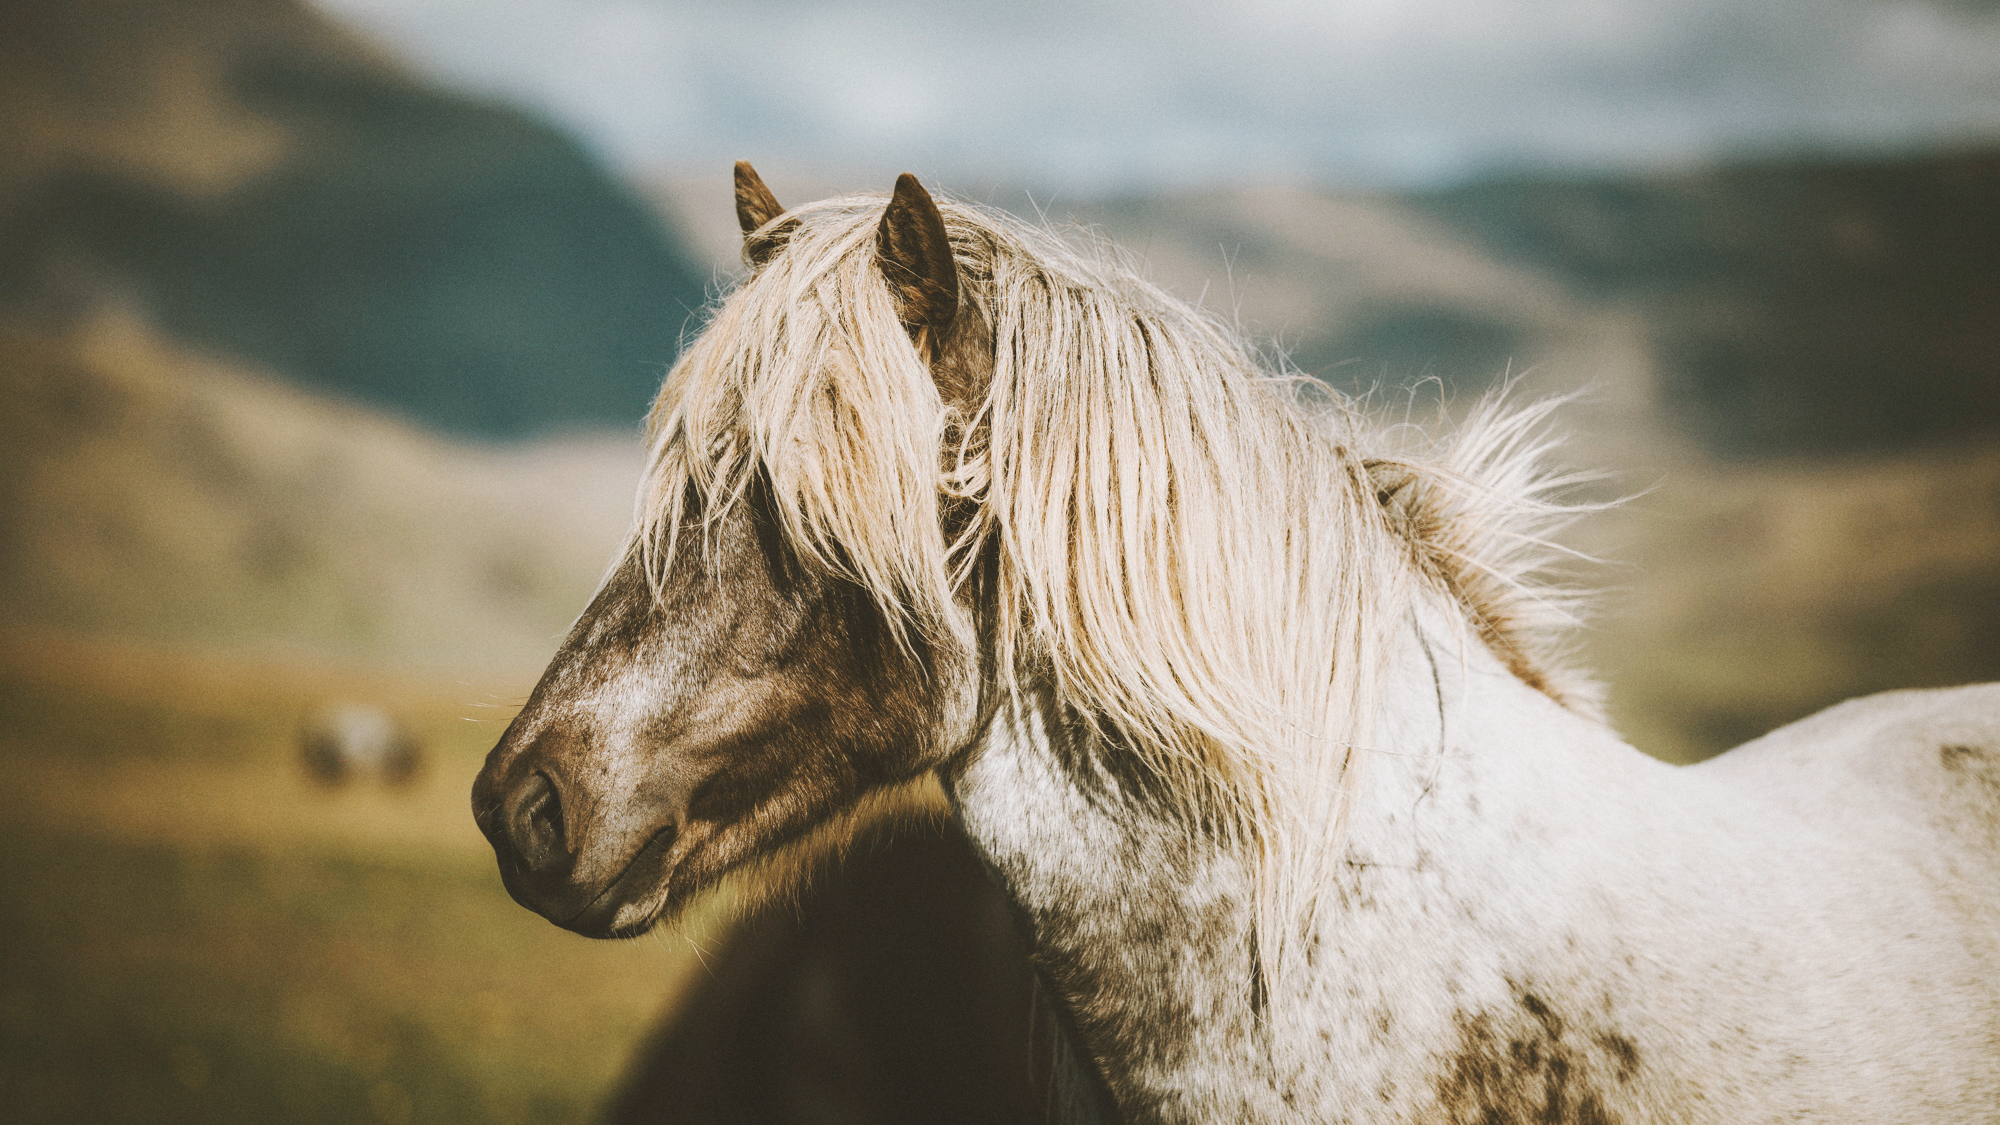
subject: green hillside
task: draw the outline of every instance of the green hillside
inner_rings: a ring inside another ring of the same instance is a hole
[[[599,168],[572,140],[522,113],[422,86],[293,0],[139,0],[111,5],[25,0],[0,7],[0,313],[58,323],[106,303],[134,306],[176,337],[319,388],[461,434],[508,438],[576,425],[635,425],[674,354],[686,319],[704,301],[707,272],[693,265],[657,215]]]

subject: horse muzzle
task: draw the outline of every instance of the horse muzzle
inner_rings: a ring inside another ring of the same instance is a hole
[[[631,937],[649,928],[664,906],[663,888],[673,867],[682,818],[655,802],[609,802],[581,792],[564,778],[562,770],[532,746],[508,755],[504,739],[472,786],[474,819],[494,850],[505,887],[517,902],[557,925],[589,937]],[[589,814],[614,806],[623,810],[615,819]]]

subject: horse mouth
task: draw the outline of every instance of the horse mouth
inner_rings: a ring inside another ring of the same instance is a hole
[[[606,938],[636,937],[651,929],[664,911],[671,896],[663,893],[674,865],[672,854],[680,837],[677,825],[669,824],[655,831],[624,866],[589,903],[573,916],[559,923],[562,927],[586,936]]]
[[[671,918],[703,889],[713,887],[740,866],[809,835],[821,818],[787,825],[764,809],[713,818],[699,817],[668,824],[654,831],[616,874],[584,906],[564,921],[542,910],[544,916],[561,927],[589,937],[617,939],[641,936],[662,921]]]

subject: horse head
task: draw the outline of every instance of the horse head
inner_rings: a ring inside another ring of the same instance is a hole
[[[575,624],[525,705],[488,757],[471,794],[477,822],[496,851],[506,886],[517,901],[561,926],[595,937],[641,933],[733,867],[811,834],[875,793],[922,776],[971,740],[979,703],[977,658],[946,629],[909,627],[839,565],[792,543],[774,500],[772,466],[756,466],[726,498],[689,492],[674,509],[681,549],[658,553],[641,531]],[[960,315],[960,281],[938,207],[912,175],[900,179],[875,228],[875,265],[917,355],[948,385],[964,383],[977,317]],[[746,162],[736,168],[738,210],[753,290],[799,229]]]

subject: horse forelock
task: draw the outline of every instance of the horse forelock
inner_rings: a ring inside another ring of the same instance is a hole
[[[721,303],[670,374],[650,416],[651,460],[636,531],[652,575],[758,486],[802,558],[865,587],[900,634],[991,645],[1002,686],[1020,698],[1041,691],[1108,729],[1204,824],[1220,825],[1259,855],[1268,876],[1262,938],[1282,945],[1336,857],[1356,748],[1367,744],[1377,673],[1414,590],[1425,582],[1460,605],[1471,628],[1526,681],[1573,705],[1580,693],[1562,682],[1553,644],[1568,607],[1534,576],[1552,554],[1546,534],[1572,511],[1551,499],[1541,407],[1513,410],[1492,399],[1451,436],[1410,449],[1309,380],[1270,372],[1233,329],[1146,284],[1101,246],[1078,247],[1038,227],[971,205],[940,200],[970,316],[992,335],[992,374],[965,402],[947,401],[904,327],[873,257],[883,195],[841,197],[791,211],[798,224],[761,270]],[[990,635],[975,638],[966,600],[976,574]],[[948,541],[941,518],[945,501],[970,505],[971,515]]]
[[[808,562],[855,582],[874,594],[894,630],[952,633],[951,592],[927,546],[936,536],[937,457],[945,417],[937,391],[897,321],[890,295],[871,274],[872,236],[860,219],[850,200],[834,200],[813,208],[821,221],[800,224],[764,270],[713,310],[708,324],[672,369],[649,417],[650,464],[639,506],[637,536],[656,581],[691,530],[701,542],[741,500],[762,486],[788,543]]]

